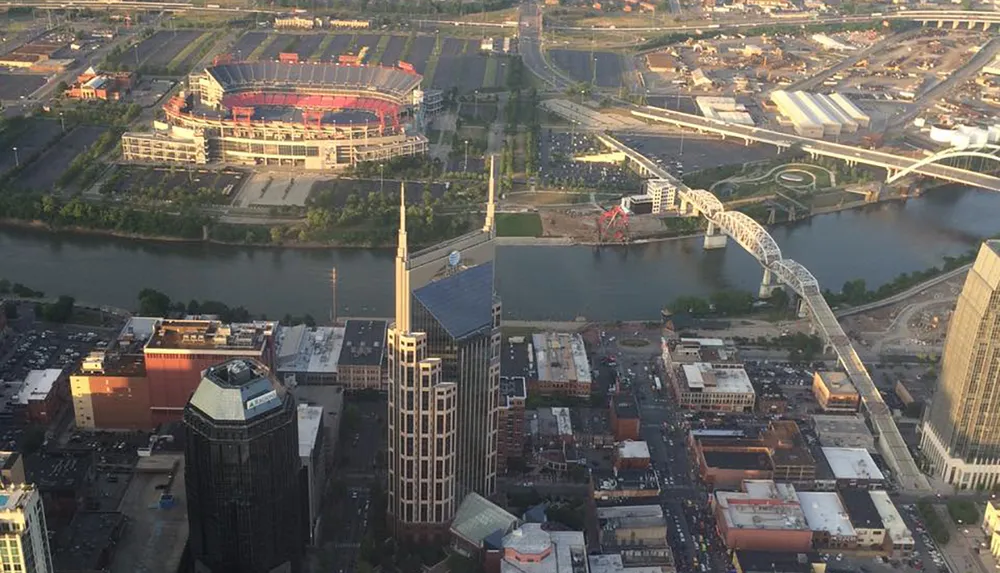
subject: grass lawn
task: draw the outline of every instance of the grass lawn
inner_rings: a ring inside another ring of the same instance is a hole
[[[503,237],[539,237],[542,233],[542,224],[538,213],[498,213],[496,217],[497,235]]]

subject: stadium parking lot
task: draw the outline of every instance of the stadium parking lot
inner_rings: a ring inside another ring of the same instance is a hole
[[[0,135],[0,173],[4,173],[15,166],[18,161],[23,165],[61,133],[61,126],[59,121],[36,119],[26,119],[23,126],[17,126],[11,130],[17,132],[7,137]],[[13,148],[17,148],[16,158]]]
[[[593,83],[601,87],[618,87],[622,81],[623,65],[620,54],[608,52],[597,52],[557,49],[552,49],[549,53],[555,65],[564,71],[573,79],[579,82]],[[593,54],[593,62],[590,60]]]
[[[173,31],[159,31],[143,41],[136,47],[123,53],[121,57],[123,62],[131,64],[130,59],[136,59],[143,65],[162,67],[166,66],[189,45],[197,40],[205,32],[192,30],[175,30]]]
[[[268,35],[266,32],[247,32],[234,44],[230,51],[237,60],[243,60],[249,58],[250,54],[260,45],[264,42]]]
[[[332,37],[330,42],[324,51],[321,57],[322,61],[335,61],[339,55],[347,52],[353,38],[353,34],[337,34]]]
[[[38,191],[50,191],[62,174],[79,154],[96,141],[108,128],[100,126],[79,126],[71,131],[37,160],[28,165],[24,171],[19,174],[14,183],[15,187],[19,189]],[[74,190],[72,184],[68,190]]]
[[[29,74],[12,74],[2,73],[0,76],[0,100],[13,100],[27,97],[36,90],[45,85],[47,79],[45,76]]]

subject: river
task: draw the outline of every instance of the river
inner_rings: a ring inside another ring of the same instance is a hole
[[[341,316],[389,316],[391,309],[393,251],[352,249],[305,250],[289,249],[259,249],[213,245],[146,242],[92,235],[58,234],[15,228],[0,228],[0,276],[55,295],[69,294],[85,302],[135,308],[137,292],[145,286],[161,290],[176,300],[218,300],[272,316],[309,313],[321,319],[329,316],[331,299],[330,268],[338,268],[338,308]],[[592,320],[625,320],[656,319],[660,308],[679,295],[705,295],[717,289],[757,290],[762,271],[754,259],[731,241],[726,250],[703,251],[700,239],[683,239],[643,245],[596,249],[584,246],[501,246],[497,252],[497,285],[507,320],[570,320],[580,315]],[[818,217],[770,230],[786,256],[807,265],[825,287],[838,290],[845,281],[862,277],[872,289],[898,275],[940,264],[944,255],[957,255],[976,247],[980,238],[1000,233],[1000,195],[971,190],[942,189],[905,202],[886,203]]]

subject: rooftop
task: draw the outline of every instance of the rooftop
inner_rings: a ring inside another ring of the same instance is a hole
[[[638,407],[635,398],[630,394],[625,394],[614,397],[613,408],[618,419],[638,419],[639,417]]]
[[[305,325],[298,326],[280,328],[277,339],[277,349],[276,370],[282,374],[291,373],[336,374],[338,362],[345,336],[345,327],[320,327],[310,328]]]
[[[414,300],[424,307],[454,340],[462,339],[488,328],[493,328],[494,279],[493,262],[487,262],[455,273],[433,281],[413,291]]]
[[[564,407],[548,407],[535,410],[530,416],[529,423],[532,435],[541,438],[548,438],[557,437],[564,438],[573,436],[573,431],[570,413],[569,409]]]
[[[479,545],[489,536],[499,531],[504,535],[518,522],[516,517],[490,501],[476,493],[472,492],[467,495],[460,505],[452,522],[451,531],[472,544]]]
[[[52,544],[51,551],[55,569],[62,571],[99,571],[106,570],[110,564],[110,556],[124,527],[126,518],[122,512],[103,512],[79,511],[74,516],[69,525],[61,530]]]
[[[828,447],[823,447],[822,451],[836,479],[845,480],[885,480],[884,476],[867,450],[860,448]]]
[[[706,362],[698,362],[690,364],[685,364],[681,366],[682,378],[688,391],[699,392],[710,392],[736,394],[753,394],[754,390],[748,375],[743,367],[731,368],[733,367],[720,368]]]
[[[837,493],[833,492],[799,492],[797,495],[807,522],[812,531],[824,531],[834,536],[848,537],[857,535]]]
[[[867,449],[874,446],[874,438],[862,414],[840,415],[814,414],[812,418],[814,429],[822,445],[830,447],[850,447],[854,448],[863,447]]]
[[[650,451],[647,442],[643,441],[638,441],[626,440],[618,444],[617,454],[620,459],[650,459]]]
[[[500,384],[500,393],[502,401],[507,400],[507,401],[516,399],[523,400],[527,399],[527,392],[525,378],[518,376],[513,377],[501,376],[499,380]]]
[[[867,490],[853,488],[841,490],[840,495],[842,503],[846,510],[849,518],[853,526],[857,529],[884,529],[884,527],[879,512]]]
[[[380,366],[383,362],[388,322],[377,320],[348,320],[345,327],[339,361],[339,365],[374,366]]]
[[[612,554],[596,555],[592,555],[588,556],[590,573],[662,573],[664,569],[662,566],[626,566],[623,562],[621,554],[617,553]]]
[[[55,383],[63,373],[63,369],[55,369],[33,370],[29,371],[20,390],[17,395],[17,400],[19,404],[26,405],[31,401],[38,401],[45,400],[51,391]]]
[[[881,520],[890,538],[894,544],[901,544],[910,545],[914,544],[913,534],[906,524],[886,491],[870,491],[869,495],[879,514]]]
[[[247,359],[236,359],[204,370],[202,379],[190,400],[189,405],[215,421],[239,422],[246,421],[282,408],[285,389],[272,379],[266,367],[255,361]]]
[[[813,573],[812,564],[823,562],[817,553],[804,553],[737,550],[735,556],[743,573]]]
[[[76,490],[84,484],[89,477],[94,464],[92,452],[60,452],[58,453],[35,453],[25,458],[25,469],[27,481],[36,485],[40,491],[53,490]]]
[[[816,371],[816,376],[827,389],[831,395],[851,396],[858,394],[857,390],[849,378],[845,373],[832,371]]]
[[[34,486],[19,485],[9,487],[0,487],[0,516],[0,520],[4,519],[3,515],[9,514],[9,512],[19,513],[27,508],[33,496],[37,495]]]
[[[681,338],[674,346],[669,356],[675,362],[688,364],[697,362],[720,363],[733,364],[739,362],[736,349],[721,339],[705,338]]]
[[[788,484],[777,484],[770,480],[745,480],[743,492],[722,491],[715,493],[715,500],[729,528],[738,529],[791,530],[803,531],[809,529],[802,509],[795,495],[794,488]]]
[[[509,337],[501,348],[500,365],[500,372],[502,377],[521,377],[527,379],[533,379],[536,375],[534,359],[534,354],[531,348],[531,341],[521,337]]]
[[[317,442],[323,419],[323,407],[319,406],[299,403],[297,407],[298,437],[299,443],[299,454],[300,458],[310,458]]]
[[[764,451],[755,452],[709,451],[704,451],[703,454],[708,466],[714,468],[741,470],[771,470],[772,468],[769,457]]]
[[[532,338],[539,380],[553,382],[576,382],[584,384],[591,384],[592,380],[589,362],[583,339],[580,334],[558,333],[534,334]]]
[[[201,352],[235,353],[244,353],[249,350],[262,351],[268,339],[273,336],[279,324],[272,321],[259,321],[248,323],[239,323],[225,324],[217,320],[206,320],[184,319],[180,320],[164,319],[154,325],[154,329],[145,347],[146,353],[155,353],[194,350]]]
[[[527,523],[503,537],[503,548],[524,556],[537,556],[549,553],[540,560],[531,562],[505,558],[501,561],[501,573],[587,573],[587,554],[583,532],[567,531],[545,531],[541,524]]]

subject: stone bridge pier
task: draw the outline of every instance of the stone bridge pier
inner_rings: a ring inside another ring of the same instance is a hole
[[[720,227],[713,222],[709,221],[704,240],[704,250],[725,248],[727,241],[727,237]]]

